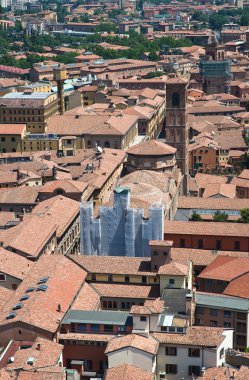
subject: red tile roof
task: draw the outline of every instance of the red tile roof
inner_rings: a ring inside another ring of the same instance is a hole
[[[179,235],[188,235],[221,236],[246,237],[247,239],[249,235],[249,224],[241,223],[238,227],[238,223],[234,223],[218,222],[218,226],[216,222],[195,222],[189,221],[185,222],[179,221],[165,221],[165,236],[167,240],[168,235],[174,234]]]
[[[11,298],[3,307],[0,314],[0,331],[7,329],[14,323],[24,323],[27,325],[33,326],[33,330],[37,328],[47,331],[53,334],[57,331],[60,322],[72,303],[76,294],[84,282],[87,273],[64,255],[43,255],[28,274],[19,286]],[[5,317],[11,312],[14,305],[20,302],[20,297],[23,296],[28,288],[33,287],[37,288],[39,280],[44,277],[48,277],[46,284],[48,288],[46,291],[35,291],[28,293],[29,299],[25,300],[22,308],[18,310],[14,319],[8,320]],[[60,305],[60,312],[57,306]]]
[[[249,273],[249,258],[237,258],[229,256],[224,256],[220,255],[205,269],[201,273],[198,278],[209,279],[216,279],[226,281],[231,281],[246,273]]]
[[[155,376],[151,373],[143,369],[135,367],[135,366],[127,364],[122,364],[115,367],[107,369],[105,376],[105,380],[153,380]]]
[[[122,336],[116,336],[108,342],[107,348],[106,349],[105,354],[123,349],[125,348],[132,347],[139,350],[144,351],[153,355],[157,354],[158,346],[158,341],[151,336],[146,337],[141,335],[135,334],[128,334],[130,335]]]
[[[177,333],[178,334],[168,333],[153,333],[152,335],[162,344],[175,344],[184,345],[199,346],[218,347],[222,343],[225,338],[223,334],[224,328],[203,327],[195,326],[193,327],[188,327],[185,334],[181,334]]]
[[[150,140],[143,142],[132,147],[127,150],[127,153],[132,155],[153,156],[158,156],[171,155],[176,153],[176,148],[175,148],[160,141],[154,140]]]
[[[26,129],[26,124],[0,124],[0,135],[21,135]]]
[[[247,273],[235,279],[226,287],[226,288],[223,293],[224,294],[236,297],[239,297],[249,299],[249,289],[248,285],[249,281],[249,273]]]
[[[159,275],[165,275],[180,276],[184,276],[188,275],[188,266],[178,263],[174,261],[171,261],[170,263],[162,265],[159,269],[158,272]]]

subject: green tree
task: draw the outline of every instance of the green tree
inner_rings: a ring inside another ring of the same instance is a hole
[[[222,15],[222,14],[217,13],[212,15],[211,15],[209,19],[209,27],[212,29],[217,30],[221,30],[223,24],[224,26],[225,22],[226,24],[228,20],[227,16]]]
[[[208,22],[208,16],[204,14],[200,11],[195,11],[197,12],[194,12],[192,16],[192,20],[194,20],[202,22]]]
[[[154,51],[153,51],[149,53],[148,58],[150,61],[157,61],[159,57],[158,56],[156,52]]]
[[[249,169],[249,156],[246,152],[241,158],[241,165],[240,163],[241,169]]]
[[[244,13],[241,17],[240,21],[240,25],[244,26],[248,26],[249,24],[249,15],[247,12],[245,15]]]
[[[224,212],[218,211],[217,210],[213,216],[213,221],[216,222],[226,222],[228,219],[228,214]]]
[[[249,208],[245,208],[241,210],[240,209],[241,218],[237,221],[240,223],[249,223]]]
[[[193,221],[202,221],[202,219],[201,215],[195,212],[194,211],[190,219],[188,220]]]

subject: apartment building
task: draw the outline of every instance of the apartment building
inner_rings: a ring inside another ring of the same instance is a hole
[[[194,174],[195,172],[209,173],[216,172],[218,164],[219,146],[212,136],[206,133],[207,134],[201,134],[195,137],[191,142],[188,147],[189,167],[190,173]]]
[[[138,125],[136,116],[125,115],[121,113],[115,116],[101,115],[83,115],[70,111],[67,112],[63,115],[54,115],[49,122],[47,132],[50,133],[54,133],[60,138],[62,137],[75,136],[76,138],[75,144],[77,149],[93,148],[97,145],[104,148],[125,149],[129,147],[135,140],[138,134]]]
[[[176,380],[182,377],[187,380],[193,379],[193,378],[202,374],[202,368],[215,367],[221,366],[225,361],[225,350],[233,346],[233,330],[231,329],[192,326],[194,327],[188,327],[184,334],[160,333],[152,333],[153,337],[159,341],[159,348],[157,354],[157,374],[160,379]]]
[[[22,141],[26,133],[26,124],[0,124],[0,151],[1,153],[12,152],[21,152],[22,150]]]
[[[219,250],[249,251],[249,228],[248,224],[240,224],[238,229],[238,224],[221,222],[217,224],[216,222],[194,222],[190,221],[186,222],[178,221],[165,221],[165,229],[164,238],[167,240],[172,240],[175,247],[184,248],[193,248],[215,250]]]
[[[137,60],[131,59],[122,58],[118,59],[115,59],[103,61],[99,61],[93,62],[86,66],[82,66],[80,73],[82,77],[89,74],[94,75],[99,79],[106,80],[106,79],[111,80],[117,81],[121,78],[130,77],[134,75],[141,75],[141,73],[145,74],[151,72],[158,71],[162,71],[161,65],[156,62],[148,61]]]
[[[211,197],[212,198],[190,197],[179,197],[175,220],[183,221],[187,221],[192,218],[193,213],[199,214],[203,220],[211,221],[215,212],[219,211],[228,215],[228,220],[233,221],[240,219],[240,210],[248,207],[248,201],[243,199],[234,199]],[[214,183],[209,186],[215,187]]]
[[[27,132],[36,133],[42,133],[46,132],[47,124],[52,115],[58,113],[58,105],[57,94],[53,93],[33,92],[29,90],[22,93],[22,92],[9,93],[0,98],[0,122],[6,124],[26,124]]]
[[[57,253],[64,254],[69,254],[78,251],[79,237],[79,203],[71,199],[59,195],[39,203],[31,213],[26,215],[18,225],[2,232],[0,238],[1,245],[10,251],[25,257],[33,261],[37,261],[44,253],[49,254]]]
[[[243,350],[248,346],[248,322],[249,318],[248,314],[249,300],[244,298],[229,296],[223,294],[200,292],[196,292],[195,298],[196,302],[195,319],[195,323],[200,326],[208,326],[230,328],[234,328],[234,335],[233,344],[236,349]]]

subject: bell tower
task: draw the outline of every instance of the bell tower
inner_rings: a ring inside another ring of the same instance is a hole
[[[187,91],[188,81],[185,80],[178,77],[167,79],[166,84],[166,143],[176,148],[176,157],[177,165],[181,170],[182,174],[184,175],[183,186],[183,194],[187,196],[187,187],[188,165],[188,155],[187,146],[188,138],[187,115],[186,109],[187,107]]]

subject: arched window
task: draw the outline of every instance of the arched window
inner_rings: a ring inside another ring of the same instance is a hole
[[[56,192],[57,195],[64,195],[64,190],[62,189],[57,189]]]
[[[173,93],[172,98],[172,107],[175,108],[179,108],[180,104],[180,97],[178,93]]]

